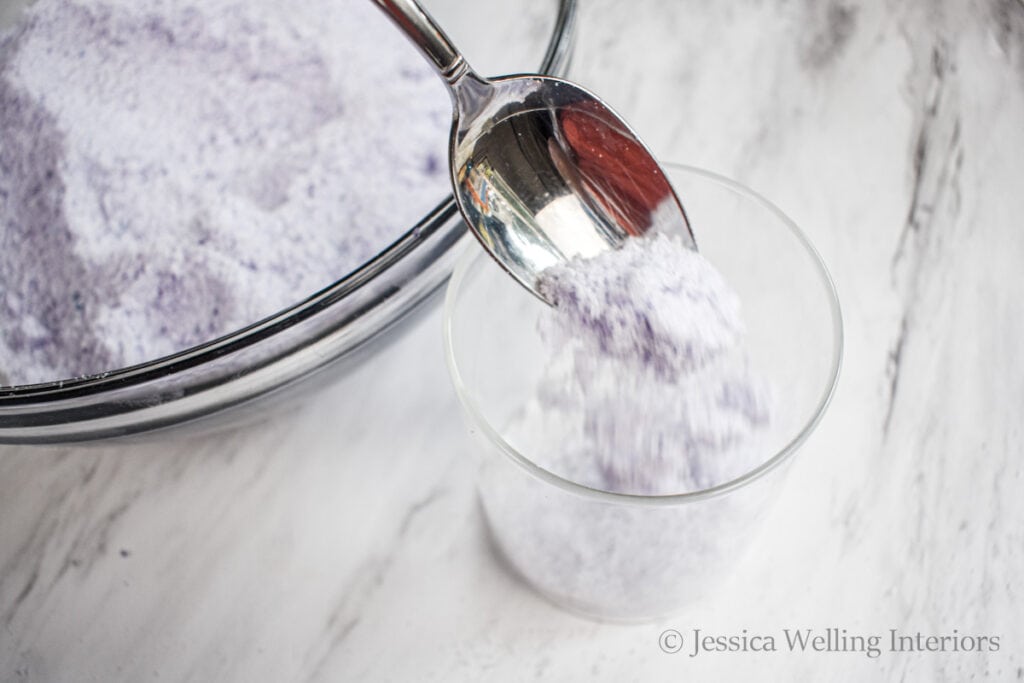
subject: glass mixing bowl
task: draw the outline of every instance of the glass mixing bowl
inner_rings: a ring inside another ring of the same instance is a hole
[[[822,260],[796,225],[772,204],[741,185],[700,169],[666,164],[668,175],[685,207],[702,254],[721,272],[741,300],[752,371],[769,382],[776,397],[776,414],[766,437],[752,443],[751,469],[708,488],[671,495],[631,495],[588,488],[541,467],[537,461],[558,462],[550,450],[568,446],[553,438],[550,444],[538,436],[548,433],[529,410],[533,397],[543,390],[545,347],[536,324],[544,305],[478,249],[466,252],[449,284],[444,316],[445,349],[451,375],[472,437],[469,445],[479,465],[478,488],[493,540],[516,572],[542,594],[559,605],[601,619],[635,621],[670,615],[692,600],[704,596],[739,563],[779,492],[788,464],[825,413],[836,386],[842,354],[842,321],[836,291]]]
[[[312,377],[326,378],[373,352],[376,341],[431,295],[450,275],[457,246],[466,233],[451,196],[447,198],[374,258],[340,280],[291,307],[233,333],[167,357],[94,376],[33,385],[0,387],[0,443],[68,442],[135,434],[202,418],[221,424],[244,418],[275,403],[267,398],[286,399],[313,386]],[[452,38],[481,69],[492,74],[522,68],[524,63],[535,64],[541,49],[528,58],[521,54],[526,44],[547,38],[539,72],[564,76],[569,64],[576,0],[532,0],[529,4],[437,0],[424,3],[443,25],[452,26]],[[492,27],[486,35],[468,29],[478,17]],[[537,19],[543,14],[545,26],[539,29]],[[9,7],[0,20],[11,20]],[[468,13],[472,16],[459,22],[453,20]]]

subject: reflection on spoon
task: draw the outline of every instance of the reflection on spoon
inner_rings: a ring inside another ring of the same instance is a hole
[[[449,151],[452,180],[458,207],[478,240],[509,274],[540,298],[536,278],[546,268],[578,256],[587,258],[620,246],[627,237],[643,235],[657,222],[659,228],[684,236],[691,247],[696,248],[683,208],[656,160],[625,122],[597,97],[575,84],[556,78],[528,75],[487,80],[475,74],[433,21],[414,0],[375,0],[432,62],[449,87],[453,99],[454,115]]]

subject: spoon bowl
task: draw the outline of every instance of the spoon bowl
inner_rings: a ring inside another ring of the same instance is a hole
[[[617,247],[629,236],[640,236],[655,228],[689,236],[690,247],[696,247],[683,207],[656,159],[623,119],[594,94],[564,79],[532,75],[517,75],[487,80],[474,72],[427,13],[413,0],[374,0],[414,42],[446,81],[454,103],[449,156],[455,200],[471,231],[505,271],[542,300],[535,283],[544,269],[576,257],[590,257]]]

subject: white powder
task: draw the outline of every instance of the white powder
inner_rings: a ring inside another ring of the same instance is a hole
[[[364,0],[106,0],[39,0],[21,27],[0,45],[0,384],[44,381],[104,371],[156,358],[225,334],[291,305],[345,275],[387,246],[439,202],[448,190],[445,143],[451,115],[448,95],[425,61],[373,4]]]
[[[581,484],[614,492],[644,494],[674,494],[707,488],[729,480],[756,466],[764,456],[756,447],[756,438],[770,422],[770,389],[751,372],[742,343],[743,329],[738,298],[710,263],[678,238],[660,235],[645,239],[630,239],[623,247],[588,260],[576,260],[543,272],[539,287],[556,306],[542,322],[542,332],[553,356],[532,407],[529,431],[547,440],[538,464]]]

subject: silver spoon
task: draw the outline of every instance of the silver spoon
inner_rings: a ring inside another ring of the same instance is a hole
[[[639,236],[656,226],[658,230],[683,236],[695,250],[696,245],[681,204],[659,164],[629,126],[595,95],[566,80],[536,75],[516,75],[486,80],[475,73],[426,11],[413,0],[374,0],[430,61],[447,84],[453,99],[454,114],[449,147],[450,170],[457,206],[477,239],[508,273],[539,298],[536,281],[542,270],[577,256],[590,257],[619,246],[629,236]]]

